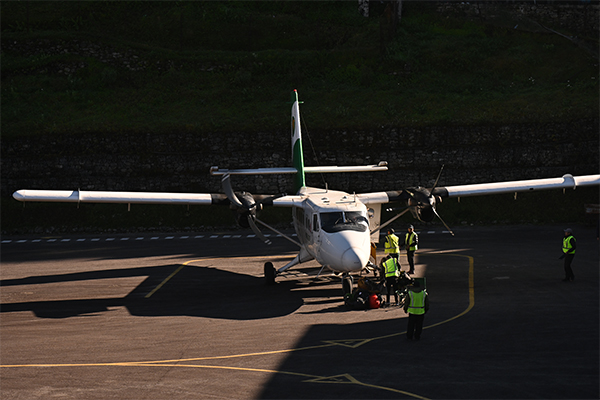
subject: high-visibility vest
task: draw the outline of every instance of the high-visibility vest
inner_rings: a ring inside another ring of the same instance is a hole
[[[399,239],[396,235],[392,234],[386,236],[386,242],[384,243],[385,253],[395,254],[399,253]]]
[[[566,254],[575,254],[576,250],[572,250],[571,239],[574,238],[571,234],[570,236],[564,238],[563,241],[563,252]]]
[[[417,236],[418,235],[414,232],[410,233],[407,233],[405,237],[405,241],[407,249],[407,251],[415,251],[419,248],[416,242]]]
[[[410,301],[407,311],[410,314],[419,314],[417,315],[425,314],[425,298],[426,294],[425,290],[417,292],[409,291],[408,293]]]
[[[384,264],[386,277],[399,276],[397,263],[395,258],[391,258],[384,262]]]

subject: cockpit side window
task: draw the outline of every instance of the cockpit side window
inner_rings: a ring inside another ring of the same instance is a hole
[[[321,224],[321,228],[325,231],[329,233],[337,232],[345,230],[353,230],[363,232],[368,229],[368,221],[365,215],[360,212],[329,212],[320,214]]]

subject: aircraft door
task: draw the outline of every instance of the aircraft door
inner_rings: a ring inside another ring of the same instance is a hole
[[[369,228],[371,232],[375,232],[371,235],[371,243],[379,243],[380,233],[378,229],[380,225],[381,209],[381,204],[368,204],[367,207],[367,212],[369,224]],[[376,232],[373,231],[377,230]]]
[[[318,213],[314,213],[313,216],[312,225],[312,229],[313,243],[317,248],[319,247],[321,243],[320,230],[320,223],[318,215]]]

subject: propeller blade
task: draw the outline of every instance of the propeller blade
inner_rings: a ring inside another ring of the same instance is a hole
[[[222,186],[225,193],[232,204],[239,208],[243,208],[244,207],[233,191],[230,180],[230,176],[229,174],[225,174],[222,179]]]
[[[454,234],[453,232],[441,217],[438,213],[436,209],[434,207],[433,210],[435,214],[442,223],[445,226],[452,236],[454,236]]]
[[[436,188],[440,178],[445,165],[442,165],[442,166],[434,184],[431,190],[430,191],[431,194],[435,188]]]
[[[265,237],[255,223],[253,218],[251,217],[253,216],[248,215],[248,221],[249,225],[256,235],[264,242],[268,245],[272,243],[269,239]]]

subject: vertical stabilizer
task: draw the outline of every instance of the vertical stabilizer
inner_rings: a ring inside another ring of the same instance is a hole
[[[305,180],[304,165],[302,144],[301,135],[300,119],[298,95],[296,89],[292,93],[292,109],[291,122],[292,144],[292,163],[297,172],[294,179],[294,190],[297,192],[300,188],[305,186]]]

